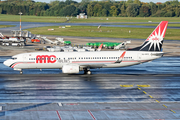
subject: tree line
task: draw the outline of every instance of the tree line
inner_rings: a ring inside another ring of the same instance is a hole
[[[142,2],[139,0],[116,1],[110,0],[95,1],[89,0],[83,0],[79,3],[75,1],[71,0],[61,1],[51,1],[50,3],[40,2],[35,2],[31,0],[8,0],[6,1],[0,1],[0,14],[3,14],[18,15],[19,12],[21,12],[25,15],[49,16],[75,16],[79,14],[80,13],[86,13],[89,17],[93,16],[94,17],[105,17],[109,16],[118,17],[151,17],[179,17],[180,15],[180,3],[176,0],[168,1],[164,3],[154,3],[152,2],[148,3]]]

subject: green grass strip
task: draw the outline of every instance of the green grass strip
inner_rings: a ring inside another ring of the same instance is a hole
[[[77,23],[108,23],[123,22],[147,22],[145,23],[150,22],[148,23],[154,22],[158,22],[158,23],[162,21],[177,22],[179,22],[179,17],[90,17],[87,19],[81,19],[73,18],[68,22]]]
[[[99,29],[98,30],[98,26],[74,26],[63,28],[59,28],[59,26],[51,26],[47,27],[40,27],[28,29],[27,30],[32,32],[33,34],[50,35],[68,36],[73,36],[90,37],[97,37],[114,38],[130,38],[141,39],[145,39],[151,34],[154,29],[155,28],[130,28],[112,27],[102,27]],[[165,37],[165,39],[170,40],[180,40],[180,29],[167,29]],[[48,29],[54,29],[53,31],[49,31]]]
[[[13,27],[16,25],[0,25],[0,28]]]
[[[129,25],[142,26],[155,26],[155,27],[159,24],[113,24],[116,25]],[[180,24],[178,24],[168,23],[168,26],[171,27],[180,27]]]

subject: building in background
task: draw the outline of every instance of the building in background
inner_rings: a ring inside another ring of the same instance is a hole
[[[86,13],[79,13],[81,14],[77,15],[77,19],[87,19],[87,15],[84,14]]]

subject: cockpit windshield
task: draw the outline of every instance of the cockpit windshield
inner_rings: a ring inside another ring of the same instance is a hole
[[[18,58],[16,57],[11,58],[14,60],[15,60]]]

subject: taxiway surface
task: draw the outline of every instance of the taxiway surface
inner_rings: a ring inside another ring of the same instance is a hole
[[[180,119],[180,99],[179,95],[180,87],[180,75],[167,74],[165,75],[108,75],[101,74],[99,75],[66,75],[58,74],[54,75],[49,75],[1,75],[0,80],[0,109],[0,119],[11,120],[45,120],[82,120],[86,119],[91,120],[113,120],[111,119],[117,120],[136,119],[141,120],[145,119],[148,120],[157,119],[174,120]]]

